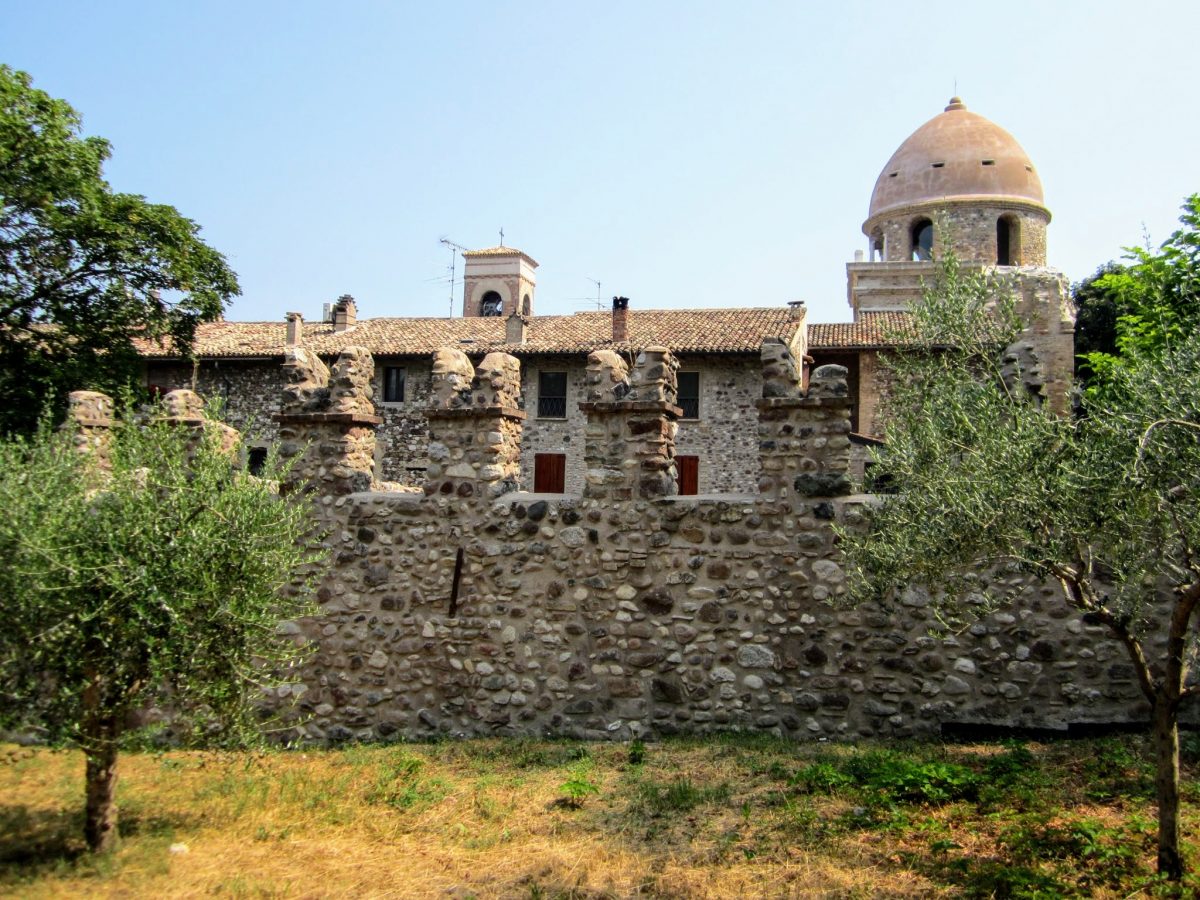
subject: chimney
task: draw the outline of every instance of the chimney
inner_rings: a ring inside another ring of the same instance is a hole
[[[612,300],[612,339],[614,343],[628,341],[628,310],[629,298],[614,296]]]
[[[806,318],[806,306],[804,300],[794,300],[787,303],[790,310],[792,320],[802,320]]]
[[[334,333],[341,333],[356,325],[356,305],[354,299],[351,295],[346,294],[339,297],[333,309]]]
[[[286,333],[286,345],[290,347],[299,346],[302,342],[302,335],[303,317],[301,313],[297,312],[287,312],[286,317],[287,326]]]
[[[506,344],[525,344],[527,335],[527,320],[515,310],[506,320]]]

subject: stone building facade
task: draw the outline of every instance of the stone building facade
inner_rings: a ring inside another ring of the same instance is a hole
[[[196,366],[182,364],[163,346],[145,346],[147,383],[163,390],[188,387],[224,401],[229,420],[263,444],[280,437],[275,421],[281,361],[290,348],[302,345],[331,363],[346,346],[365,346],[376,362],[375,396],[379,417],[375,475],[382,480],[417,488],[427,472],[429,435],[423,413],[433,379],[428,360],[438,347],[455,346],[477,363],[490,351],[504,351],[522,360],[524,431],[521,487],[551,493],[578,493],[584,480],[583,416],[578,407],[589,352],[606,348],[631,359],[647,345],[667,346],[682,364],[686,417],[679,422],[680,488],[692,494],[754,490],[757,355],[763,340],[780,338],[813,367],[832,363],[846,367],[855,450],[853,470],[861,477],[868,459],[867,444],[884,437],[879,405],[885,392],[881,360],[905,330],[906,310],[937,270],[929,256],[952,248],[966,267],[986,268],[1011,285],[1028,326],[1019,351],[1024,365],[1035,370],[1048,402],[1064,409],[1073,371],[1073,320],[1066,277],[1046,266],[1049,214],[1034,165],[1012,136],[956,99],[902,143],[879,174],[864,225],[869,250],[846,267],[851,322],[808,323],[801,304],[769,308],[661,310],[631,308],[627,298],[614,298],[614,310],[555,317],[534,315],[537,262],[519,249],[501,246],[466,252],[461,318],[359,318],[353,298],[339,297],[327,322],[306,323],[294,312],[278,323],[213,322],[199,328]]]
[[[287,490],[308,492],[330,555],[318,572],[317,614],[281,628],[313,650],[297,682],[277,690],[268,703],[292,710],[295,736],[315,742],[457,735],[563,735],[599,739],[750,729],[798,738],[895,737],[933,733],[953,723],[1059,728],[1075,723],[1140,721],[1147,711],[1122,647],[1065,605],[1054,585],[1034,583],[1019,572],[995,572],[992,584],[1018,599],[964,632],[935,638],[929,595],[909,588],[893,608],[841,605],[846,576],[836,546],[836,526],[855,527],[871,497],[852,493],[849,394],[845,368],[823,365],[808,375],[785,341],[768,340],[761,346],[755,407],[754,490],[689,498],[676,493],[679,363],[665,346],[648,346],[630,360],[608,349],[589,353],[579,403],[585,472],[581,490],[551,497],[519,490],[527,415],[520,360],[502,352],[489,353],[476,365],[455,346],[433,354],[426,404],[429,462],[421,492],[396,492],[374,481],[377,416],[372,353],[347,347],[330,368],[304,347],[287,351],[277,417],[284,455],[297,458]]]

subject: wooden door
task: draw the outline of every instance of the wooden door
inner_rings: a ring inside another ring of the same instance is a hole
[[[698,456],[677,456],[675,460],[677,468],[679,492],[680,495],[698,495]]]
[[[537,453],[534,460],[534,493],[565,493],[565,454],[555,453]]]

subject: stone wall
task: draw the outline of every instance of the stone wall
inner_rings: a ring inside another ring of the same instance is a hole
[[[299,696],[297,733],[307,740],[371,739],[436,735],[559,734],[599,739],[747,728],[796,737],[902,736],[934,732],[947,721],[1052,727],[1074,722],[1136,720],[1145,710],[1121,647],[1070,612],[1052,586],[1031,584],[1021,573],[998,573],[1000,586],[1023,589],[1016,604],[951,637],[936,639],[928,595],[909,589],[894,609],[832,607],[845,585],[833,525],[858,523],[869,497],[848,494],[849,418],[845,369],[818,367],[802,392],[799,366],[786,345],[764,344],[753,495],[688,498],[672,495],[676,423],[671,354],[651,347],[632,366],[612,352],[592,354],[584,378],[585,488],[581,494],[545,499],[517,491],[525,419],[515,401],[517,360],[495,353],[475,371],[457,350],[438,353],[430,408],[431,466],[423,495],[346,490],[371,474],[369,464],[346,434],[358,425],[320,410],[296,411],[293,423],[336,457],[310,460],[322,500],[315,506],[329,535],[330,558],[317,593],[321,614],[297,625],[315,651],[290,697]]]
[[[700,456],[699,487],[700,493],[752,492],[756,454],[754,401],[761,383],[757,364],[750,356],[725,355],[688,358],[680,362],[684,368],[700,372],[701,418],[679,422],[678,453]],[[522,488],[532,491],[535,453],[563,453],[566,457],[565,491],[581,493],[584,479],[583,432],[586,419],[578,405],[584,393],[585,362],[583,356],[535,357],[522,367],[522,408],[527,414],[521,464]],[[430,361],[416,358],[377,357],[372,393],[381,422],[376,431],[376,479],[419,488],[427,476],[429,435],[426,416],[430,393]],[[278,361],[235,361],[205,360],[195,370],[195,391],[211,399],[219,398],[227,421],[244,433],[250,446],[264,446],[280,438],[277,420],[285,377]],[[537,413],[539,371],[566,371],[568,384],[566,419],[540,418]],[[146,382],[168,390],[192,387],[193,370],[190,365],[153,362],[148,364]],[[405,368],[405,401],[383,404],[383,371],[389,365]]]

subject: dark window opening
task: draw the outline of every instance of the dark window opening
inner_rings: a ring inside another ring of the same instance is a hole
[[[997,221],[997,265],[1007,266],[1020,264],[1019,224],[1013,216],[1001,216]]]
[[[936,162],[931,164],[932,169],[933,168],[941,168],[945,166],[945,162]]]
[[[538,416],[542,418],[566,418],[567,377],[565,372],[540,372],[538,386]]]
[[[257,476],[261,475],[265,467],[268,455],[268,449],[263,447],[252,447],[248,449],[247,458],[247,468],[250,474]]]
[[[384,367],[383,402],[403,402],[405,398],[405,391],[406,369],[402,367]]]
[[[919,219],[913,225],[910,233],[911,241],[911,259],[915,261],[928,261],[932,259],[933,241],[933,223],[927,219]]]
[[[678,494],[689,496],[698,494],[698,470],[699,456],[679,456],[675,458],[678,480]]]
[[[531,315],[531,296],[527,294],[523,296],[521,314],[527,317]]]
[[[980,163],[984,166],[995,166],[995,159],[985,159]]]
[[[677,378],[677,404],[682,410],[682,417],[686,419],[698,419],[700,414],[700,389],[698,372],[679,372]]]
[[[894,178],[898,177],[898,172],[891,172],[893,173],[889,173],[889,178]]]
[[[503,303],[500,295],[495,291],[487,291],[482,298],[480,308],[480,315],[487,317],[501,315]]]
[[[885,252],[884,239],[881,231],[877,229],[872,232],[871,241],[871,261],[883,261],[885,258]]]
[[[534,458],[534,493],[565,493],[565,454],[557,453],[537,453]]]

